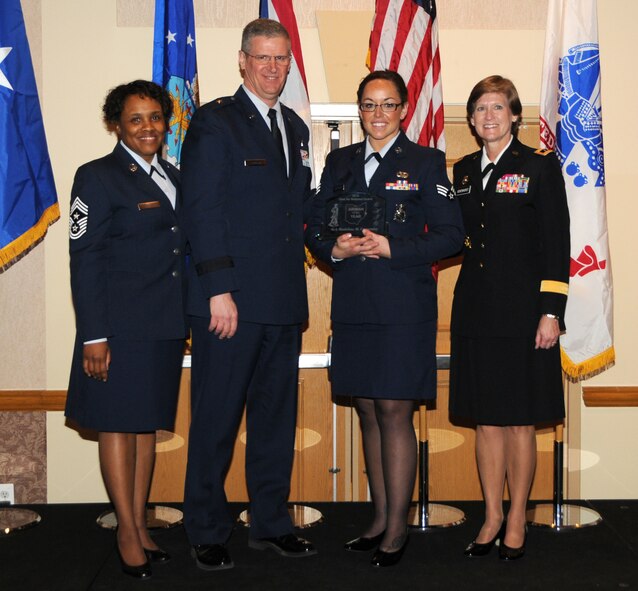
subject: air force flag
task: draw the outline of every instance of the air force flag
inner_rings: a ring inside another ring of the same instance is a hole
[[[170,94],[173,104],[173,112],[166,138],[166,160],[179,167],[182,144],[192,116],[199,104],[193,0],[156,0],[153,57],[153,81],[166,89]]]
[[[569,293],[565,321],[568,331],[560,338],[563,369],[571,380],[576,381],[599,373],[615,362],[613,342],[612,287],[605,204],[605,180],[602,123],[600,66],[597,24],[596,0],[549,0],[540,110],[541,146],[555,150],[561,163],[566,187],[571,223],[571,256]]]
[[[1,0],[0,5],[0,272],[5,270],[23,256],[43,239],[49,226],[59,218],[59,207],[47,145],[29,47],[24,24],[20,0]]]

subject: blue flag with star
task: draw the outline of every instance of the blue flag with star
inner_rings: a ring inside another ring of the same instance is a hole
[[[182,144],[192,116],[199,104],[193,0],[155,0],[155,17],[153,59],[153,81],[166,89],[170,94],[173,104],[173,113],[166,136],[166,159],[175,165],[179,166]]]
[[[43,239],[49,226],[59,218],[59,207],[47,145],[38,95],[20,0],[1,0],[0,5],[0,272],[5,270],[27,253]]]

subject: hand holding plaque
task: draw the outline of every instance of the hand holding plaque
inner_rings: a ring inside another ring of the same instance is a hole
[[[385,202],[384,198],[361,192],[340,194],[327,200],[323,230],[320,236],[322,240],[333,240],[345,233],[349,233],[355,236],[363,236],[362,229],[368,229],[378,234],[387,235]]]

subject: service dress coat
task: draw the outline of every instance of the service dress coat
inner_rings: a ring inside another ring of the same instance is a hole
[[[294,531],[287,507],[294,450],[301,327],[308,317],[303,230],[305,209],[310,197],[309,131],[299,116],[280,103],[288,147],[288,172],[282,155],[263,116],[242,85],[233,96],[218,99],[198,109],[190,123],[182,154],[185,226],[192,252],[189,274],[188,310],[193,336],[191,405],[192,413],[184,504],[185,528],[191,545],[225,543],[236,525],[224,493],[224,484],[244,406],[248,420],[246,456],[246,477],[251,509],[251,538],[277,537]],[[222,339],[207,330],[211,319],[209,298],[230,292],[237,309],[239,327],[232,338]]]
[[[481,169],[482,151],[474,152],[454,165],[454,191],[461,206],[466,233],[463,263],[455,289],[451,324],[452,344],[450,413],[485,424],[530,424],[561,419],[564,413],[559,348],[534,350],[536,332],[542,313],[558,316],[562,330],[569,282],[569,216],[563,179],[559,162],[553,152],[533,149],[514,139],[494,167],[484,190]]]
[[[432,263],[461,251],[464,236],[459,205],[453,198],[446,172],[444,153],[434,149],[418,146],[401,133],[382,159],[367,186],[364,171],[365,142],[339,149],[328,154],[319,191],[313,201],[312,213],[306,233],[307,244],[314,254],[333,268],[333,287],[331,318],[333,322],[333,352],[332,379],[333,393],[372,397],[424,399],[434,397],[436,368],[435,345],[437,310],[437,289],[432,270]],[[335,240],[323,240],[326,202],[333,197],[353,192],[369,193],[384,199],[391,258],[351,257],[335,263],[330,257]],[[380,340],[381,350],[368,348]]]
[[[65,414],[84,427],[105,431],[139,432],[173,428],[186,328],[185,314],[186,280],[184,263],[185,237],[180,220],[179,171],[168,162],[160,159],[160,164],[177,190],[177,201],[175,209],[161,189],[119,143],[111,154],[81,166],[76,173],[71,196],[70,219],[70,256],[71,286],[76,316],[76,340]],[[107,382],[101,382],[85,376],[82,367],[82,351],[84,342],[107,338],[111,352],[111,363]]]

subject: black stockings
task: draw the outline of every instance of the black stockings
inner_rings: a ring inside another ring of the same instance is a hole
[[[385,530],[385,535],[379,547],[384,551],[391,551],[399,549],[405,541],[408,511],[414,488],[417,453],[416,439],[413,424],[414,400],[396,400],[355,398],[355,405],[360,419],[366,467],[374,509],[374,519],[363,536],[370,537],[377,535]]]

